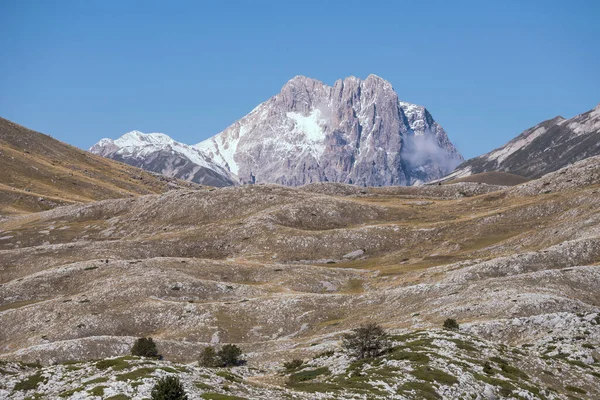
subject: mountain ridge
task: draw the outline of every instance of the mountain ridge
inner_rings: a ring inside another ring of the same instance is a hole
[[[457,179],[476,174],[494,171],[513,173],[530,179],[539,177],[586,158],[600,154],[600,103],[592,109],[568,119],[559,116],[543,121],[524,131],[504,145],[484,154],[466,161],[460,165],[443,180]]]
[[[337,80],[331,87],[316,79],[298,75],[286,82],[279,93],[258,105],[250,112],[221,132],[192,146],[183,145],[197,150],[213,163],[223,169],[211,168],[224,175],[235,175],[240,183],[277,183],[289,186],[297,186],[314,182],[330,182],[353,183],[366,186],[407,185],[417,184],[444,176],[464,160],[426,108],[399,100],[391,84],[381,77],[371,74],[364,80],[352,76]],[[159,172],[158,168],[146,164],[140,150],[124,150],[111,147],[119,140],[102,139],[90,151]],[[199,182],[200,177],[178,175],[178,171],[162,168],[163,173]],[[160,153],[161,148],[157,147],[155,152]]]

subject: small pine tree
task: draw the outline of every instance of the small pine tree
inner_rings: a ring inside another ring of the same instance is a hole
[[[374,323],[371,323],[355,329],[351,332],[342,336],[343,346],[350,354],[358,359],[372,358],[377,356],[384,352],[389,347],[389,339],[387,333],[378,325]]]
[[[151,400],[189,400],[180,381],[178,377],[174,376],[168,376],[158,380],[158,381],[153,388],[151,394]]]
[[[459,330],[459,325],[455,319],[449,318],[445,320],[443,324],[443,328],[447,330]]]
[[[199,364],[201,366],[210,368],[221,367],[221,362],[214,347],[209,346],[204,348],[201,354],[200,353]]]
[[[135,342],[131,350],[132,355],[136,356],[145,357],[151,357],[153,358],[158,357],[158,351],[156,345],[151,337],[146,338],[138,338]]]
[[[227,344],[222,347],[222,349],[218,352],[218,356],[220,360],[222,365],[226,367],[239,365],[241,362],[240,358],[242,354],[242,350],[238,346],[231,344]]]

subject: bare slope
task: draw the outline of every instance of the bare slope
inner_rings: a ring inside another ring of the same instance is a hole
[[[590,399],[600,395],[596,384],[600,368],[600,293],[600,158],[594,157],[530,182],[506,189],[474,183],[408,188],[363,188],[339,184],[316,184],[297,189],[271,185],[259,185],[225,188],[210,192],[184,191],[60,207],[53,210],[5,219],[0,226],[0,358],[48,362],[122,355],[136,336],[154,336],[168,360],[192,361],[207,343],[236,342],[246,350],[250,363],[266,370],[247,379],[281,385],[272,367],[291,357],[309,357],[326,349],[339,349],[339,333],[371,320],[399,332],[427,329],[417,350],[427,353],[430,361],[424,366],[412,361],[382,360],[376,369],[402,377],[385,381],[400,398],[421,398],[403,378],[419,368],[433,368],[461,378],[461,382],[431,389],[449,398],[481,392],[481,369],[484,358],[499,357],[535,379],[513,378],[509,392],[514,397],[525,384],[534,392],[543,388],[545,398],[567,398],[569,384],[582,389]],[[311,364],[315,368],[328,367],[334,372],[320,383],[348,387],[348,362],[338,356],[327,356]],[[450,316],[462,323],[461,336],[443,338],[432,330]],[[463,347],[465,360],[447,352],[449,338]],[[541,376],[543,370],[564,374],[569,380]],[[521,356],[502,347],[526,345]],[[399,339],[399,346],[409,346],[417,337]],[[495,382],[493,392],[499,396],[503,383]],[[492,361],[494,369],[502,370],[502,362]],[[391,398],[386,388],[379,398]],[[314,390],[300,385],[295,390]],[[471,376],[459,372],[465,367]]]
[[[494,172],[486,172],[472,175],[461,178],[456,179],[446,182],[446,184],[452,184],[462,182],[469,182],[482,183],[490,185],[509,186],[513,186],[521,184],[529,181],[530,179],[524,177],[519,175],[509,173],[493,171]]]
[[[191,184],[153,174],[91,154],[56,140],[46,135],[28,129],[0,117],[0,214],[9,214],[45,210],[61,205],[148,194],[162,193],[173,187],[190,186]]]
[[[561,117],[555,117],[526,130],[503,146],[490,152],[469,160],[459,165],[453,173],[449,175],[447,179],[459,178],[490,171],[501,171],[515,174],[529,178],[537,178],[586,158],[600,154],[600,104],[593,109],[567,120]]]

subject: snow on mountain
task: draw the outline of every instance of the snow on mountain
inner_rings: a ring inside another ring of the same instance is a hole
[[[190,174],[188,164],[183,168],[171,158],[184,159],[190,163],[223,176],[222,183],[276,183],[293,187],[313,182],[341,182],[367,186],[412,185],[443,177],[464,160],[449,140],[443,129],[424,107],[400,101],[391,84],[378,76],[370,75],[364,80],[354,77],[338,80],[332,87],[312,78],[298,76],[287,82],[279,93],[256,107],[248,114],[220,133],[193,146],[176,142],[164,134],[145,134],[133,131],[116,140],[104,139],[91,148],[93,152],[158,172],[202,183],[202,178],[197,174]]]
[[[508,172],[531,178],[537,178],[547,173],[552,172],[583,159],[600,154],[600,104],[593,109],[567,120],[559,116],[541,123],[531,128],[526,130],[503,146],[488,153],[465,162],[444,179],[454,179],[485,172],[496,171]]]
[[[104,138],[90,148],[90,152],[123,162],[138,167],[165,175],[179,178],[202,184],[217,186],[226,186],[233,185],[236,181],[229,171],[211,160],[200,151],[191,146],[175,141],[167,135],[160,133],[151,133],[147,134],[137,131],[132,131],[115,140]]]
[[[247,115],[222,132],[194,146],[236,174],[242,183],[276,183],[295,186],[315,182],[332,181],[371,186],[396,185],[409,185],[442,177],[463,161],[443,130],[424,107],[400,101],[390,83],[374,74],[362,80],[352,76],[336,82],[332,87],[314,79],[298,76],[286,83],[280,93],[258,106]]]

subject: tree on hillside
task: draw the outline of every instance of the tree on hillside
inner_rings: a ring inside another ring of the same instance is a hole
[[[136,356],[145,357],[150,357],[154,358],[159,356],[157,348],[155,343],[151,337],[146,338],[138,338],[135,342],[131,350],[132,355]]]
[[[342,338],[343,346],[347,352],[357,359],[362,359],[375,357],[386,351],[389,346],[389,338],[387,333],[378,325],[374,323],[371,323],[357,328],[346,334]]]
[[[227,367],[240,365],[242,360],[240,358],[242,354],[242,350],[238,346],[231,344],[227,344],[222,347],[222,349],[218,352],[218,356],[224,366]]]
[[[199,361],[199,365],[210,368],[221,367],[221,362],[214,347],[210,346],[204,348],[200,355]]]
[[[158,381],[153,388],[151,394],[151,400],[188,400],[188,397],[185,392],[183,386],[180,381],[178,377],[174,376],[168,376],[158,380]]]
[[[455,319],[449,318],[445,320],[443,324],[443,328],[449,330],[459,330],[459,325]]]
[[[217,352],[214,347],[209,346],[204,349],[200,355],[199,361],[199,365],[210,368],[221,367],[228,367],[240,365],[245,361],[241,359],[242,351],[238,346],[231,344],[226,344]]]

